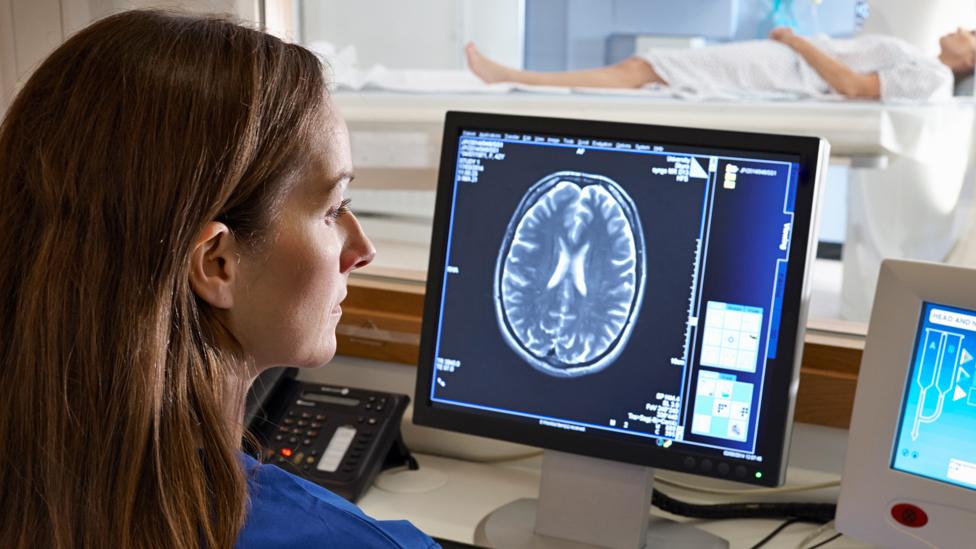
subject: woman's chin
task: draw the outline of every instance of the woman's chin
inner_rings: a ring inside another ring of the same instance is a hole
[[[299,364],[295,366],[303,369],[315,369],[323,366],[332,361],[336,353],[334,345],[329,350],[325,350],[312,356],[307,360],[303,361]]]
[[[316,353],[312,360],[308,361],[306,368],[318,368],[332,361],[335,356],[337,351],[336,337],[334,332],[328,335],[326,344],[323,349]]]

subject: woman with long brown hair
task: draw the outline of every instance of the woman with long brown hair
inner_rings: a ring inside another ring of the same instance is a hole
[[[36,70],[5,115],[0,134],[0,294],[5,299],[0,322],[0,547],[186,548],[195,547],[427,547],[435,544],[406,522],[377,522],[327,491],[241,453],[243,398],[253,377],[271,365],[320,366],[335,353],[335,329],[349,273],[370,262],[375,252],[342,196],[352,176],[347,131],[329,99],[320,64],[308,50],[223,20],[137,11],[105,18],[71,37]]]

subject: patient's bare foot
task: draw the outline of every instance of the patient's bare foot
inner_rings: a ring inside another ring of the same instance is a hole
[[[469,42],[465,47],[465,51],[468,65],[471,71],[486,83],[504,82],[513,80],[512,76],[515,71],[510,68],[490,60],[481,53],[474,44]]]

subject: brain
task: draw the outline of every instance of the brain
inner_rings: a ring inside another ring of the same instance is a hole
[[[501,331],[508,344],[534,368],[552,376],[573,377],[594,373],[610,365],[626,345],[643,296],[645,250],[642,230],[634,204],[619,184],[605,177],[574,172],[559,172],[543,178],[529,189],[513,215],[499,253],[494,282],[495,307]]]

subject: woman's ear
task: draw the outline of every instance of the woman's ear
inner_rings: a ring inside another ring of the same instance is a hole
[[[210,222],[199,232],[190,256],[189,282],[194,293],[203,300],[218,309],[230,309],[234,304],[233,287],[239,274],[239,256],[235,240],[229,228],[221,222]]]

